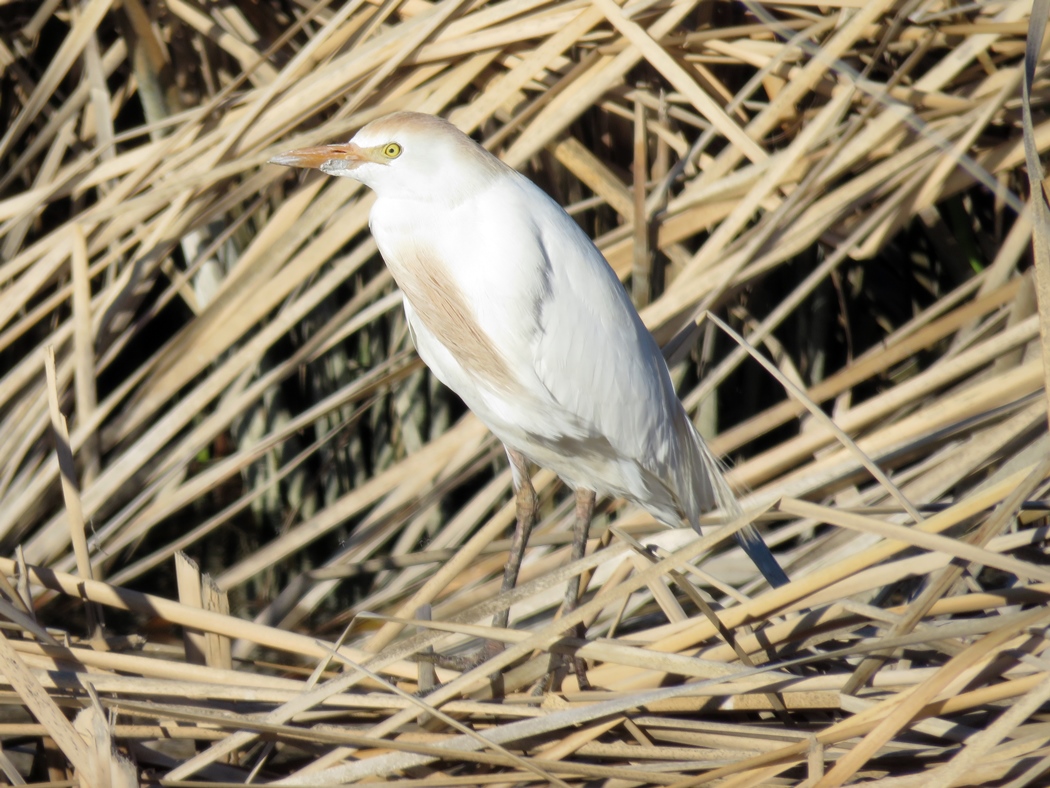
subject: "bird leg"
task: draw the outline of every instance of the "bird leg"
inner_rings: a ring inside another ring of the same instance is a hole
[[[575,494],[575,513],[570,561],[574,562],[584,557],[596,497],[593,491],[578,489]],[[579,595],[581,576],[576,575],[568,581],[563,609],[565,615],[576,609]]]
[[[516,494],[516,523],[511,542],[508,560],[504,570],[501,592],[507,592],[515,587],[523,558],[525,547],[533,526],[538,506],[538,498],[528,473],[527,461],[523,454],[508,448],[507,453],[511,463]],[[493,627],[505,628],[509,625],[509,607],[496,614],[493,620]]]
[[[584,557],[591,522],[595,506],[596,492],[577,488],[575,495],[575,512],[572,547],[570,560],[574,562]],[[582,584],[582,575],[576,575],[568,581],[563,609],[565,616],[574,611],[578,603]],[[582,657],[573,656],[573,665],[580,691],[591,688],[586,676],[585,662]],[[581,622],[575,626],[577,638],[583,639],[586,634],[585,625]]]
[[[533,526],[538,508],[538,498],[528,472],[528,462],[524,455],[507,447],[507,453],[512,469],[516,508],[516,521],[501,587],[501,593],[512,590],[516,585],[526,545]],[[473,654],[460,656],[434,655],[428,659],[441,667],[462,671],[474,668],[503,651],[503,642],[496,640],[486,640],[481,649]],[[493,618],[493,627],[506,628],[509,623],[509,607],[495,614]]]
[[[577,489],[575,493],[575,508],[570,562],[575,562],[584,557],[596,497],[594,492],[586,489]],[[562,606],[562,616],[567,615],[575,610],[579,600],[582,575],[575,575],[568,580],[564,602]],[[549,671],[533,688],[534,693],[541,692],[548,683],[552,683],[555,675],[561,666],[563,657],[552,655]],[[571,661],[581,691],[590,688],[586,675],[585,661],[580,656],[572,656]],[[576,638],[584,639],[586,632],[582,622],[573,627]]]
[[[507,452],[512,468],[512,473],[516,496],[516,520],[501,588],[501,593],[513,590],[516,585],[526,545],[534,523],[538,506],[538,498],[529,476],[527,459],[521,453],[507,447]],[[488,640],[482,650],[482,658],[487,659],[500,653],[504,647],[502,641]],[[493,616],[493,627],[506,628],[509,623],[509,606]],[[503,694],[502,675],[497,672],[491,676],[494,694]]]

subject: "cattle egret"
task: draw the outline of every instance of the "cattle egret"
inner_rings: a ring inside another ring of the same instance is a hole
[[[367,124],[347,143],[294,150],[271,159],[276,164],[319,169],[328,175],[353,178],[377,192],[369,223],[380,252],[403,294],[407,321],[418,354],[437,377],[454,391],[504,444],[512,465],[518,515],[502,589],[512,589],[537,506],[525,459],[552,470],[577,491],[573,558],[583,557],[595,491],[635,501],[666,525],[679,526],[683,519],[699,530],[699,515],[718,506],[731,515],[740,511],[712,455],[694,428],[676,394],[663,356],[604,257],[572,218],[540,188],[441,118],[413,112],[398,112]],[[757,532],[750,526],[736,534],[743,548],[774,587],[788,580]],[[576,604],[575,580],[567,591],[567,609]],[[506,613],[496,623],[506,626]]]

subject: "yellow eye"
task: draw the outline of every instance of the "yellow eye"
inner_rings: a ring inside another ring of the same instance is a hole
[[[382,149],[382,154],[389,159],[395,159],[401,154],[402,148],[397,142],[389,142]]]

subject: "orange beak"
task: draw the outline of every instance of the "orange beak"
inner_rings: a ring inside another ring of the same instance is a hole
[[[350,169],[368,159],[360,147],[352,143],[343,143],[297,149],[276,156],[269,160],[269,163],[286,166],[318,169],[322,169],[327,162],[340,162],[333,168],[344,170]]]

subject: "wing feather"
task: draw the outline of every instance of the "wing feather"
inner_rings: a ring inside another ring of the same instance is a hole
[[[539,238],[551,270],[549,297],[543,304],[534,351],[536,373],[557,403],[573,413],[585,430],[606,440],[620,461],[637,464],[637,489],[617,490],[647,507],[665,521],[674,523],[694,507],[711,508],[713,495],[697,439],[677,397],[660,349],[640,318],[614,272],[584,232],[551,201],[545,200]],[[693,503],[683,506],[685,497]]]

